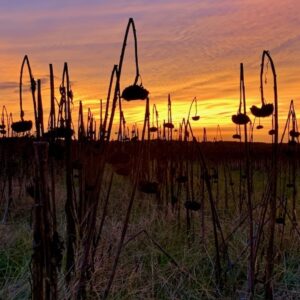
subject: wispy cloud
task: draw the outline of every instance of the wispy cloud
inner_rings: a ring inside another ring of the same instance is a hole
[[[0,90],[16,90],[18,88],[19,84],[18,82],[8,81],[7,82],[3,81],[4,82],[0,82]]]
[[[157,103],[161,110],[161,117],[166,111],[166,101],[168,92],[173,95],[174,116],[176,121],[186,114],[191,99],[196,95],[201,105],[203,118],[200,123],[206,120],[213,126],[222,119],[222,124],[232,127],[230,117],[237,109],[238,99],[239,62],[244,62],[245,68],[247,100],[249,106],[257,102],[259,98],[259,78],[260,56],[263,49],[269,49],[275,61],[277,70],[280,101],[280,118],[286,117],[290,98],[295,98],[296,109],[300,109],[297,100],[299,94],[300,40],[298,29],[300,25],[298,14],[300,3],[295,0],[280,1],[264,0],[222,0],[189,0],[185,1],[157,0],[152,1],[140,0],[127,1],[89,0],[41,1],[33,0],[23,1],[19,0],[13,1],[3,0],[1,4],[0,19],[0,59],[1,63],[0,82],[0,104],[6,104],[12,109],[17,109],[16,96],[20,65],[24,54],[29,54],[35,78],[42,78],[45,109],[49,107],[49,83],[48,79],[49,63],[53,63],[58,87],[64,62],[68,61],[75,99],[81,99],[94,109],[98,109],[98,100],[106,98],[109,78],[113,64],[118,63],[125,27],[130,16],[135,18],[138,33],[140,66],[143,82],[151,93],[151,101]],[[132,82],[134,76],[132,36],[130,34],[122,79],[122,87]],[[128,123],[143,119],[143,103],[127,104],[126,117]],[[30,100],[26,109],[31,110]]]

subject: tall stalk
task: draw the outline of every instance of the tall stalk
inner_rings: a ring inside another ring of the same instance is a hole
[[[24,114],[23,108],[22,105],[22,90],[23,88],[22,83],[23,75],[24,65],[27,64],[30,80],[31,86],[31,90],[33,102],[34,112],[34,116],[36,125],[36,129],[38,133],[38,122],[37,107],[35,93],[36,89],[36,85],[32,72],[29,60],[27,55],[25,55],[25,56],[22,63],[20,75],[20,84],[19,88],[20,92],[20,102],[21,116],[21,120],[23,120]]]
[[[169,93],[168,96],[168,123],[171,124],[172,124],[172,106],[171,97]],[[168,128],[168,140],[172,141],[172,136],[173,128]]]
[[[44,142],[34,142],[35,166],[35,194],[34,221],[34,245],[32,259],[32,272],[33,284],[32,297],[34,300],[38,300],[42,299],[47,300],[57,299],[57,268],[53,246],[54,242],[53,221],[52,217],[48,181],[48,143]]]
[[[51,64],[49,65],[50,73],[50,116],[49,125],[49,129],[52,130],[55,128],[56,124],[55,104],[55,99],[54,82],[54,78],[53,65]]]
[[[275,132],[272,147],[272,167],[271,190],[272,196],[269,203],[270,218],[269,225],[269,238],[266,256],[266,274],[265,297],[267,299],[274,299],[273,284],[273,280],[274,260],[275,256],[274,249],[275,232],[276,214],[277,187],[278,155],[278,132],[279,128],[278,121],[278,102],[277,81],[277,77],[275,69],[274,63],[268,51],[264,50],[262,55],[261,74],[261,93],[262,99],[264,99],[263,82],[263,75],[265,58],[267,57],[271,65],[273,77],[274,101],[274,127]]]
[[[66,134],[65,140],[66,150],[66,183],[67,197],[65,205],[66,218],[67,224],[67,245],[66,268],[67,272],[66,279],[67,283],[69,283],[73,274],[75,271],[75,254],[76,232],[75,211],[73,197],[72,170],[72,159],[71,155],[72,153],[71,149],[72,143],[72,137],[70,134]],[[65,125],[66,130],[71,131],[71,93],[69,75],[68,66],[65,62],[63,73],[62,84],[61,88],[63,92],[62,97],[65,97],[64,117]]]
[[[39,78],[37,81],[37,87],[38,91],[37,95],[38,105],[38,136],[43,136],[44,134],[44,129],[43,112],[42,98],[41,89],[41,81]]]
[[[78,123],[78,139],[79,141],[84,140],[86,136],[84,123],[83,116],[83,108],[82,101],[79,102],[79,106]]]
[[[101,133],[100,140],[102,143],[105,139],[109,140],[107,125],[108,118],[109,112],[109,105],[112,88],[114,77],[118,78],[118,65],[114,65],[111,75],[110,80],[108,91],[108,93],[106,102],[105,113],[103,123],[102,129],[103,128]],[[112,109],[112,113],[110,117],[112,120],[114,116],[113,114],[114,112]],[[110,132],[109,133],[110,135]]]
[[[254,251],[253,223],[253,209],[252,198],[251,181],[250,158],[248,141],[247,124],[244,124],[244,130],[245,156],[245,168],[247,184],[247,204],[248,208],[249,228],[248,238],[250,251],[249,255],[248,280],[248,287],[250,294],[250,298],[253,299],[255,286],[254,279],[255,270]],[[246,96],[245,91],[244,72],[243,65],[241,62],[240,67],[240,90],[243,106],[243,112],[246,116],[247,111],[246,110]]]
[[[130,28],[131,26],[132,28],[134,40],[135,56],[136,75],[134,80],[134,84],[136,84],[140,76],[139,70],[138,59],[137,37],[136,32],[135,26],[134,22],[132,18],[130,18],[125,32],[125,36],[123,42],[120,58],[118,66],[118,70],[116,70],[117,77],[115,86],[114,95],[112,102],[112,105],[111,114],[107,131],[107,141],[109,141],[111,133],[114,115],[118,99],[119,99],[120,95],[120,82],[123,64],[124,57],[125,53],[127,40]]]

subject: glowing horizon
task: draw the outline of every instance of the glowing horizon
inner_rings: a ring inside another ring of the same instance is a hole
[[[99,124],[99,99],[105,102],[111,70],[114,64],[118,63],[125,30],[129,16],[134,18],[137,30],[140,68],[144,86],[150,91],[151,104],[155,103],[159,111],[160,121],[167,118],[167,97],[170,92],[172,99],[173,121],[175,125],[180,123],[182,119],[187,117],[189,106],[193,98],[197,97],[200,120],[192,123],[196,136],[202,137],[202,129],[206,126],[209,140],[213,140],[218,123],[222,127],[224,140],[232,140],[231,136],[235,133],[235,127],[230,118],[237,111],[239,99],[239,63],[244,62],[248,113],[251,105],[260,103],[259,84],[260,61],[263,50],[270,50],[276,69],[278,80],[280,130],[281,134],[287,116],[290,100],[294,98],[296,113],[300,107],[298,101],[300,76],[297,71],[300,66],[300,36],[297,30],[300,24],[297,14],[300,4],[294,0],[287,1],[283,4],[271,1],[247,0],[242,2],[235,0],[215,1],[207,0],[203,1],[189,0],[183,3],[179,1],[154,1],[150,2],[138,0],[130,2],[123,0],[113,1],[51,1],[51,3],[41,3],[37,0],[17,1],[17,5],[5,0],[0,13],[0,35],[1,39],[0,52],[1,65],[0,82],[0,105],[6,105],[8,111],[13,113],[15,121],[19,118],[19,103],[18,86],[20,66],[24,55],[28,54],[35,79],[42,79],[44,118],[46,124],[49,113],[49,63],[53,63],[55,75],[56,97],[60,98],[58,90],[64,61],[68,61],[74,97],[73,123],[77,123],[79,100],[83,101],[85,114],[90,107]],[[123,102],[125,117],[130,128],[133,123],[141,124],[144,117],[144,102],[138,101],[132,103]],[[133,49],[132,37],[130,33],[121,81],[122,87],[132,84],[134,76]],[[263,131],[255,131],[255,141],[270,141],[271,117],[261,121],[266,127]],[[272,102],[272,75],[268,72],[267,101]],[[25,95],[25,115],[30,117],[32,110],[32,104],[29,97]],[[24,83],[28,80],[26,71]]]

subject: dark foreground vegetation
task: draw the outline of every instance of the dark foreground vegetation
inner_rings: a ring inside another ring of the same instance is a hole
[[[180,299],[249,298],[249,256],[250,250],[249,229],[249,209],[247,203],[247,178],[245,168],[244,143],[228,142],[171,142],[167,141],[123,142],[111,142],[104,153],[100,143],[72,141],[70,154],[66,150],[66,144],[63,140],[52,143],[25,138],[12,139],[2,139],[0,143],[1,163],[1,231],[0,270],[1,299],[25,299],[38,293],[42,299],[66,298],[91,299],[108,297],[112,299]],[[300,296],[299,243],[299,229],[297,221],[298,200],[297,195],[299,161],[298,146],[281,145],[278,161],[278,193],[274,239],[274,271],[271,279],[275,298],[296,299]],[[272,145],[253,143],[250,148],[251,163],[250,168],[253,227],[254,292],[255,298],[264,298],[265,292],[270,215],[269,211]],[[65,206],[71,196],[71,209]],[[70,159],[70,170],[66,163]]]

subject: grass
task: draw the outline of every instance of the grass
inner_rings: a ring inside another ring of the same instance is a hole
[[[110,299],[216,299],[247,299],[247,221],[238,227],[229,240],[230,262],[226,259],[222,260],[222,269],[227,272],[223,290],[219,290],[215,281],[215,253],[210,212],[207,197],[205,207],[206,239],[202,240],[200,212],[193,212],[191,235],[187,237],[184,206],[184,192],[180,198],[182,209],[180,223],[178,223],[177,214],[172,212],[171,206],[159,212],[157,200],[154,195],[147,195],[138,191],[136,197],[117,272],[111,290]],[[30,215],[33,201],[22,193],[22,199],[16,199],[8,225],[0,225],[0,299],[26,299],[30,296],[29,271],[32,249],[32,230],[30,226]],[[87,299],[99,298],[105,288],[113,261],[132,187],[131,180],[127,177],[115,175],[111,192],[108,213],[99,246],[97,250],[95,266],[88,287]],[[300,276],[299,235],[290,235],[290,225],[287,223],[283,250],[279,251],[281,257],[276,257],[275,280],[275,291],[276,299],[298,299],[300,295]],[[237,205],[231,201],[229,189],[229,210],[224,208],[224,180],[221,166],[219,172],[219,203],[218,210],[225,237],[229,235],[241,220],[237,210]],[[59,232],[65,240],[65,218],[64,213],[65,191],[63,173],[57,169],[57,199]],[[254,172],[255,202],[259,204],[268,174],[264,168]],[[59,274],[59,291],[60,299],[66,298],[70,293],[65,284],[63,269]],[[237,199],[239,168],[232,165],[230,168]],[[258,258],[259,271],[256,278],[263,281],[264,273],[264,254]],[[101,204],[105,198],[107,184],[110,177],[111,168],[107,166],[104,187],[101,193]],[[255,299],[264,299],[264,286],[259,281],[256,285]],[[132,239],[140,230],[147,230],[151,239],[143,233]],[[195,176],[194,181],[196,186],[199,175],[194,167]],[[99,206],[98,221],[100,221],[102,204]],[[17,189],[13,195],[19,194]],[[196,193],[199,197],[198,186]],[[214,166],[215,162],[208,163]],[[259,216],[254,213],[256,219]],[[175,265],[172,259],[179,265]],[[163,250],[159,249],[157,243]],[[291,197],[288,191],[287,196]]]
[[[7,225],[0,225],[1,230],[1,239],[0,260],[0,299],[26,299],[29,295],[30,291],[29,280],[30,275],[29,272],[29,267],[31,256],[31,234],[29,226],[25,223],[26,222],[14,225],[11,224]]]

